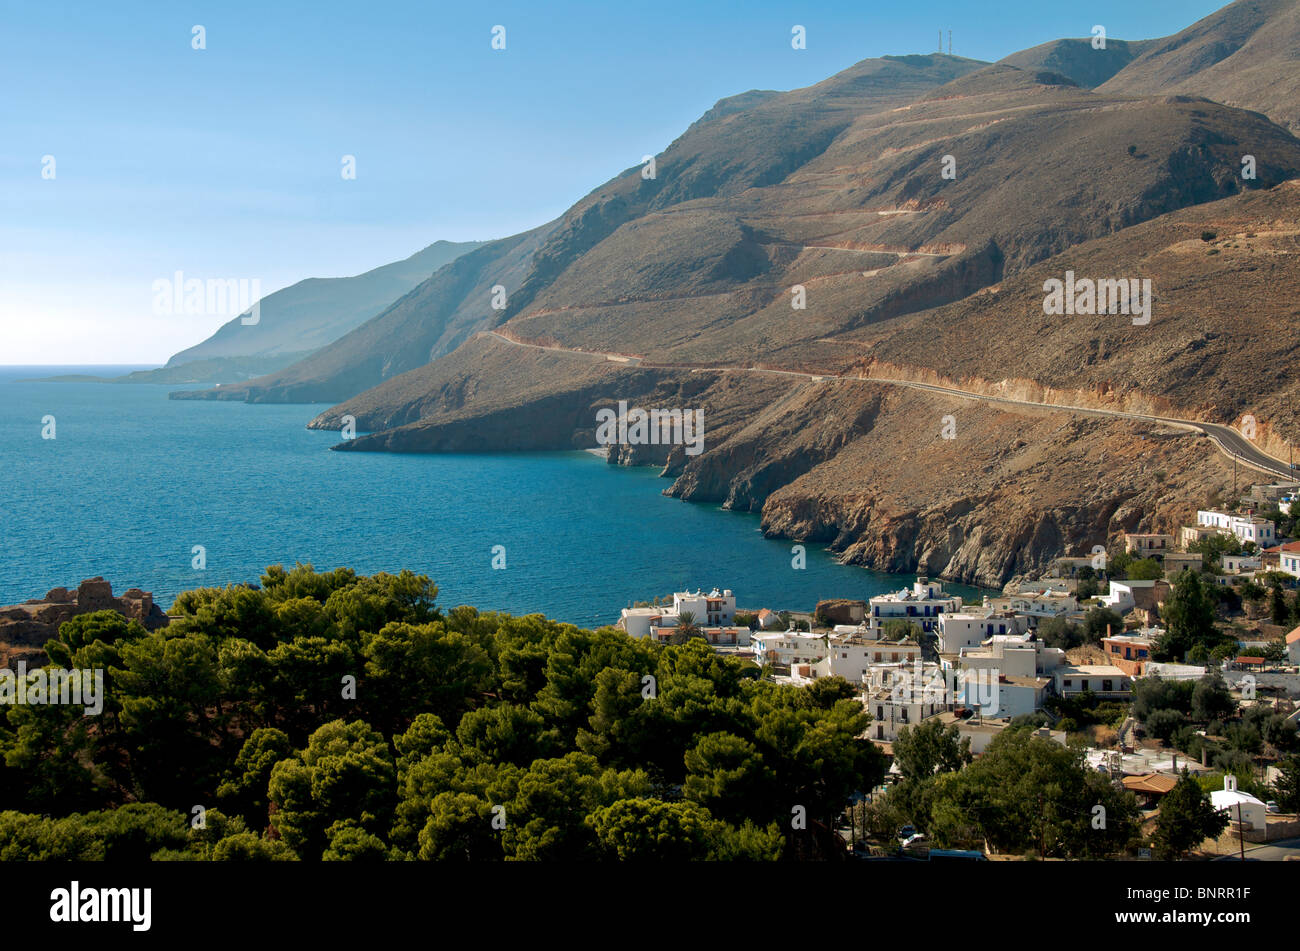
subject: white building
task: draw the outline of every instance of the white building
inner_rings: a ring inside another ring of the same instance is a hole
[[[687,612],[693,614],[696,624],[703,626],[729,626],[733,624],[736,605],[736,600],[730,588],[723,591],[714,588],[708,595],[698,590],[693,594],[688,592],[674,593],[673,614],[678,615]]]
[[[816,677],[839,676],[857,684],[867,678],[873,666],[889,664],[908,664],[921,659],[921,646],[911,641],[893,642],[864,637],[857,635],[828,638],[826,656],[814,664],[811,676]]]
[[[924,632],[934,631],[940,614],[958,611],[962,605],[961,597],[944,595],[941,582],[927,580],[923,577],[917,579],[912,588],[870,598],[866,621],[870,632],[877,637],[886,623],[891,620],[905,620],[915,622]]]
[[[1113,699],[1127,699],[1131,694],[1132,678],[1118,667],[1111,665],[1062,665],[1053,671],[1057,693],[1063,697],[1075,696],[1087,690],[1104,698]]]
[[[1225,554],[1220,557],[1223,573],[1235,575],[1257,571],[1261,568],[1261,558],[1257,555],[1235,554]],[[1296,572],[1300,572],[1299,566]]]
[[[1005,675],[1023,677],[1035,677],[1050,674],[1066,662],[1065,652],[1059,648],[1050,647],[1032,635],[998,635],[990,638],[975,648],[962,648],[954,659],[944,658],[944,666],[959,670],[986,669]]]
[[[1065,652],[1058,648],[1049,647],[1032,635],[995,635],[976,647],[963,647],[955,658],[945,655],[941,662],[945,670],[952,670],[966,678],[973,672],[982,672],[984,683],[998,683],[996,713],[985,711],[987,716],[1010,717],[1032,713],[1041,708],[1053,684],[1052,672],[1065,663]]]
[[[665,620],[667,608],[663,607],[622,608],[620,620],[615,625],[633,637],[646,637],[650,635],[651,626],[662,626],[675,623],[675,615],[671,616],[671,620]]]
[[[823,636],[797,631],[785,631],[783,632],[756,632],[751,635],[750,641],[755,653],[756,660],[760,663],[769,663],[781,666],[790,666],[794,664],[815,664],[828,654],[826,640]]]
[[[1102,605],[1123,616],[1140,606],[1148,610],[1155,609],[1158,600],[1163,598],[1169,587],[1163,579],[1129,579],[1124,581],[1111,580],[1109,593],[1098,600]]]
[[[1267,825],[1267,813],[1265,803],[1252,795],[1238,790],[1236,777],[1227,773],[1224,777],[1224,789],[1211,792],[1212,806],[1217,811],[1227,813],[1231,821],[1239,821],[1255,830],[1265,829]]]
[[[1212,510],[1197,510],[1197,526],[1212,528],[1221,532],[1233,534],[1244,543],[1251,542],[1262,548],[1276,544],[1275,524],[1271,521],[1252,515],[1241,516]]]
[[[712,646],[748,647],[751,642],[751,632],[747,626],[696,626],[697,634]],[[649,632],[650,637],[661,643],[669,643],[679,628],[675,623],[667,626],[651,625]]]
[[[1036,626],[1040,620],[1072,614],[1078,611],[1078,602],[1076,596],[1064,588],[1043,587],[1039,589],[1021,591],[1017,593],[984,599],[984,607],[998,613],[1006,613],[1022,615],[1026,617],[1031,628]]]
[[[652,627],[664,628],[675,626],[681,613],[686,612],[693,614],[695,624],[700,627],[727,628],[734,625],[736,601],[731,590],[720,591],[715,588],[709,594],[684,592],[673,594],[673,606],[624,608],[616,625],[634,637],[650,636]]]
[[[951,614],[941,614],[937,620],[938,647],[939,653],[955,653],[964,647],[977,647],[987,638],[997,635],[1007,635],[1022,634],[1029,630],[1029,620],[1027,616],[1006,613],[996,614],[990,610],[981,612],[955,612]]]
[[[902,728],[917,725],[924,719],[951,709],[950,694],[938,665],[911,663],[872,666],[863,699],[864,709],[874,718],[868,729],[868,738],[893,743]]]

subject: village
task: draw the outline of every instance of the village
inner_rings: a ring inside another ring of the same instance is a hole
[[[901,734],[924,725],[952,734],[977,759],[1004,730],[1025,725],[1060,745],[1081,749],[1088,765],[1136,796],[1150,821],[1184,772],[1198,779],[1216,810],[1230,814],[1227,832],[1202,844],[1200,855],[1245,854],[1246,844],[1287,843],[1269,858],[1300,857],[1295,776],[1284,775],[1283,762],[1300,750],[1300,600],[1300,539],[1300,526],[1291,515],[1300,484],[1257,485],[1234,505],[1204,509],[1176,534],[1123,533],[1088,554],[1060,557],[1041,578],[1012,580],[1000,594],[971,600],[946,591],[942,582],[919,576],[909,587],[862,600],[824,599],[808,614],[763,609],[742,611],[731,589],[675,593],[663,602],[624,607],[616,625],[630,635],[675,644],[699,636],[719,651],[749,660],[775,681],[806,687],[833,677],[847,681],[871,718],[866,736],[891,757]],[[924,848],[926,837],[909,825],[900,831],[899,844]],[[899,774],[895,763],[884,786],[867,796],[884,792]]]

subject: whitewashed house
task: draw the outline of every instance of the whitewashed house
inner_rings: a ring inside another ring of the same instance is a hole
[[[760,663],[770,663],[779,666],[790,666],[796,664],[815,664],[827,655],[828,650],[824,636],[795,631],[771,632],[762,631],[751,634],[750,643],[755,653],[756,660]]]
[[[674,593],[672,605],[624,608],[616,625],[634,637],[651,637],[651,627],[666,628],[676,626],[680,613],[691,612],[696,626],[711,628],[731,628],[734,624],[736,600],[731,590],[720,591],[715,588],[709,594],[684,592]]]
[[[1107,699],[1127,699],[1131,694],[1132,678],[1118,667],[1111,665],[1063,665],[1056,668],[1053,672],[1056,690],[1059,695],[1067,698],[1088,691]]]
[[[941,583],[921,577],[908,589],[869,598],[866,621],[871,634],[878,637],[887,621],[904,620],[913,622],[925,632],[934,631],[941,614],[960,610],[963,601],[960,597],[945,595]]]
[[[1220,532],[1234,534],[1242,543],[1251,542],[1261,548],[1271,546],[1276,543],[1276,530],[1273,522],[1251,514],[1243,516],[1211,510],[1197,510],[1197,526],[1214,529]]]
[[[991,611],[978,612],[958,612],[940,615],[937,622],[938,646],[939,653],[954,653],[965,647],[975,647],[991,636],[1022,634],[1029,630],[1029,620],[1028,616],[1006,613],[996,614]]]

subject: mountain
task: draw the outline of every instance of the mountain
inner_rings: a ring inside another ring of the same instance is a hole
[[[215,382],[259,376],[290,364],[329,343],[378,314],[447,263],[482,246],[483,242],[437,242],[404,259],[348,278],[309,278],[266,296],[261,302],[259,323],[245,326],[239,317],[231,319],[206,340],[172,356],[162,368],[130,374],[124,382],[185,383]]]
[[[719,198],[779,183],[794,169],[824,148],[863,112],[900,107],[921,94],[985,63],[937,55],[866,60],[812,87],[788,93],[753,91],[723,100],[693,124],[656,159],[665,171],[646,181],[638,165],[588,195],[556,222],[485,246],[457,261],[456,267],[434,277],[377,318],[309,358],[276,373],[235,386],[173,394],[174,398],[304,402],[342,400],[450,352],[475,331],[489,328],[518,312],[572,263],[628,222],[699,199]],[[491,288],[499,283],[508,293],[508,307],[500,313],[490,308]],[[710,241],[710,235],[666,236],[668,240]]]
[[[1130,95],[1185,94],[1202,96],[1230,105],[1260,111],[1294,133],[1300,133],[1300,4],[1293,0],[1237,0],[1177,34],[1148,44],[1137,58],[1100,87],[1101,91]]]
[[[1300,142],[1258,115],[1203,101],[1102,96],[1061,76],[992,65],[969,72],[909,104],[847,117],[829,108],[814,120],[840,130],[816,153],[768,184],[757,142],[751,123],[767,129],[791,117],[780,97],[728,118],[709,133],[735,147],[704,151],[691,140],[665,150],[652,183],[632,170],[578,203],[542,245],[492,337],[476,339],[457,352],[386,381],[321,415],[312,425],[334,429],[344,414],[375,433],[347,447],[439,448],[439,431],[459,414],[522,406],[571,384],[583,390],[594,379],[633,373],[627,365],[568,359],[538,349],[501,356],[502,370],[490,370],[507,338],[551,347],[632,355],[641,374],[650,366],[718,365],[840,370],[852,359],[825,338],[964,298],[1057,252],[1171,211],[1285,179],[1300,172]],[[703,198],[663,199],[695,191],[702,153],[713,164],[729,156],[742,184],[724,181]],[[503,443],[501,449],[590,443],[585,428],[560,434],[540,424],[527,431],[525,444]],[[1247,141],[1259,160],[1259,180],[1242,181],[1237,161]],[[940,176],[945,154],[956,159],[956,180]],[[791,287],[804,287],[807,307],[793,310]],[[537,361],[534,374],[516,364]],[[775,154],[793,146],[780,138]]]
[[[374,386],[392,376],[426,364],[453,350],[478,328],[492,324],[492,288],[499,285],[509,293],[517,288],[535,251],[554,227],[554,223],[524,233],[487,243],[450,262],[379,314],[317,351],[277,371],[244,382],[195,391],[180,391],[169,394],[173,399],[212,399],[257,402],[334,402]]]
[[[1011,55],[999,61],[999,65],[1006,65],[1025,70],[1045,70],[1064,75],[1079,85],[1094,89],[1123,69],[1152,44],[1159,41],[1147,40],[1133,42],[1108,38],[1104,49],[1093,48],[1091,39],[1075,39],[1071,38],[1052,41]]]
[[[992,65],[937,55],[867,60],[814,86],[786,93],[750,92],[718,104],[656,157],[654,177],[632,167],[598,188],[542,230],[482,248],[440,272],[407,299],[310,359],[246,386],[192,394],[203,398],[292,399],[346,393],[310,426],[337,430],[351,416],[364,434],[336,445],[342,451],[453,452],[585,448],[595,444],[597,411],[619,404],[703,410],[707,433],[701,454],[676,446],[616,446],[610,463],[660,465],[675,497],[761,513],[766,533],[826,545],[854,563],[989,584],[1044,569],[1064,551],[1087,551],[1117,530],[1168,530],[1211,498],[1231,492],[1232,465],[1203,438],[1182,425],[1141,422],[1102,411],[1136,411],[1225,423],[1248,411],[1260,421],[1259,444],[1279,452],[1294,440],[1284,409],[1294,397],[1285,376],[1292,333],[1300,140],[1262,114],[1185,93],[1136,94],[1109,87],[1169,41],[1127,45],[1085,70],[1078,41],[1061,41]],[[1067,320],[1044,313],[1044,283],[1071,270],[1088,277],[1151,281],[1154,317],[1142,327],[1114,315]],[[490,310],[487,291],[502,268],[489,255],[511,255],[506,308]],[[1257,178],[1241,178],[1241,155],[1256,156]],[[913,386],[927,382],[966,390],[967,396]]]

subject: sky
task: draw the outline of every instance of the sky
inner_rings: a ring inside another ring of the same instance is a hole
[[[263,295],[305,278],[351,275],[407,256],[436,240],[483,240],[506,236],[552,220],[594,187],[665,147],[718,99],[750,89],[789,89],[812,84],[866,57],[932,52],[951,28],[954,54],[991,61],[1060,36],[1086,37],[1098,23],[1111,38],[1138,39],[1171,35],[1223,5],[1219,0],[1040,0],[783,3],[656,0],[644,3],[342,2],[17,2],[0,4],[0,241],[0,364],[154,364],[203,339],[235,314],[159,314],[154,283],[175,278],[257,281]],[[805,27],[806,49],[791,48],[793,26]],[[505,49],[491,47],[496,26],[504,27]],[[344,156],[354,156],[355,178],[343,177]]]

